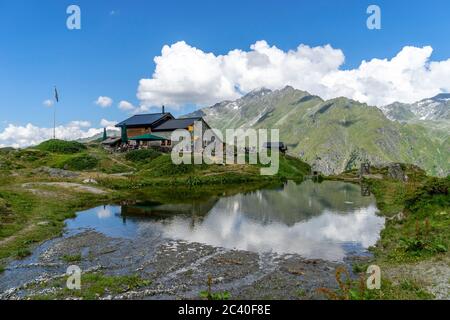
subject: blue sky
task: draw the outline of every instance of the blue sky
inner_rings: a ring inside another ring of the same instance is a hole
[[[58,123],[67,123],[74,120],[89,120],[93,127],[98,127],[101,119],[121,120],[129,114],[117,108],[117,102],[125,100],[137,106],[140,102],[136,95],[140,79],[151,78],[155,68],[154,57],[161,55],[162,46],[182,41],[205,52],[223,55],[234,49],[248,50],[257,40],[264,40],[284,51],[297,48],[300,43],[313,47],[329,44],[345,54],[345,62],[340,69],[357,69],[362,60],[377,58],[392,58],[405,46],[423,47],[428,45],[433,48],[432,61],[442,61],[450,58],[450,44],[448,37],[450,30],[450,2],[446,0],[420,1],[373,1],[357,0],[335,1],[316,0],[312,1],[270,1],[266,0],[188,1],[123,1],[1,0],[0,6],[0,132],[9,124],[20,126],[30,123],[40,127],[51,126],[53,109],[43,106],[43,101],[52,97],[54,84],[59,88],[61,101],[58,105]],[[379,5],[382,11],[382,30],[370,30],[366,28],[366,9],[370,3]],[[81,30],[67,30],[66,25],[66,9],[71,3],[81,7]],[[110,96],[114,102],[109,108],[101,108],[93,103],[100,96]],[[188,106],[180,106],[172,112],[178,116],[195,108],[196,103],[187,103]]]

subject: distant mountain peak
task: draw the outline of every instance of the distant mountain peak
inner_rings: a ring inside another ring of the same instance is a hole
[[[334,174],[358,167],[362,161],[369,161],[376,165],[394,161],[414,163],[436,174],[445,174],[445,159],[435,155],[437,149],[444,150],[445,146],[435,137],[442,133],[430,132],[431,138],[416,127],[420,125],[399,124],[389,120],[375,107],[343,97],[326,100],[305,91],[294,89],[291,85],[273,91],[266,88],[259,88],[234,101],[224,101],[197,111],[187,116],[203,116],[210,126],[219,130],[230,129],[279,129],[279,139],[288,146],[290,154],[299,156],[318,170],[326,174]],[[416,115],[409,109],[409,105],[402,106],[401,110],[398,107],[391,117],[400,117],[404,119],[417,119]],[[428,106],[440,105],[444,106],[447,104],[429,99]],[[441,95],[437,99],[446,98],[446,95]],[[424,151],[416,152],[417,147]],[[441,116],[437,112],[432,115]]]
[[[403,121],[430,120],[450,120],[450,93],[441,93],[431,98],[427,98],[410,104],[406,103],[395,102],[389,105],[381,107],[380,108],[387,117],[391,120]]]
[[[262,88],[257,88],[252,90],[243,96],[242,98],[258,96],[264,96],[264,95],[272,93],[272,90],[269,89],[264,87],[260,87]]]
[[[289,85],[286,86],[279,91],[293,91],[297,90],[293,87]]]
[[[437,101],[449,101],[450,99],[450,93],[441,93],[432,98],[432,100]]]
[[[296,92],[301,93],[305,95],[311,95],[311,94],[305,91],[299,90],[289,85],[286,86],[280,89],[274,91],[270,89],[263,87],[257,88],[252,90],[243,96],[242,99],[244,99],[250,97],[263,96],[268,95],[273,93],[284,94],[290,94]]]

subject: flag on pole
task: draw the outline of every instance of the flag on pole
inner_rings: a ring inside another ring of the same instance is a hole
[[[55,98],[56,102],[59,102],[59,98],[58,93],[56,86],[55,85],[54,91],[55,89]]]

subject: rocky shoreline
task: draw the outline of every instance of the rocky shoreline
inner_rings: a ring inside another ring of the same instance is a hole
[[[165,239],[157,236],[143,235],[134,239],[112,238],[91,230],[85,230],[80,233],[69,235],[42,243],[29,258],[12,262],[0,276],[0,299],[27,299],[34,296],[42,296],[54,294],[58,289],[51,286],[52,280],[64,277],[68,265],[78,265],[84,273],[99,272],[109,276],[135,274],[148,281],[148,285],[118,294],[105,294],[97,299],[198,299],[201,291],[206,290],[208,278],[212,278],[212,291],[229,292],[233,299],[318,299],[325,298],[316,291],[320,288],[336,288],[335,271],[340,265],[350,269],[350,260],[340,263],[321,260],[309,260],[293,254],[258,253],[213,247],[208,245],[177,240]],[[64,257],[80,254],[79,261],[65,262]],[[367,257],[354,257],[350,259],[367,259]]]

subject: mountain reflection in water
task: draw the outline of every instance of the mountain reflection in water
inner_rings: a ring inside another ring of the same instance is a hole
[[[69,229],[83,227],[93,228],[113,236],[136,237],[151,233],[158,232],[164,237],[202,243],[218,247],[233,248],[258,252],[272,252],[298,254],[308,258],[318,258],[334,261],[341,261],[347,254],[365,254],[367,248],[375,244],[384,225],[384,219],[376,215],[377,211],[374,198],[361,196],[360,186],[341,182],[325,181],[319,184],[307,181],[301,184],[287,182],[283,187],[276,189],[264,189],[253,192],[186,204],[169,204],[147,203],[139,205],[118,207],[108,206],[89,210],[91,217],[81,214],[68,225]]]

